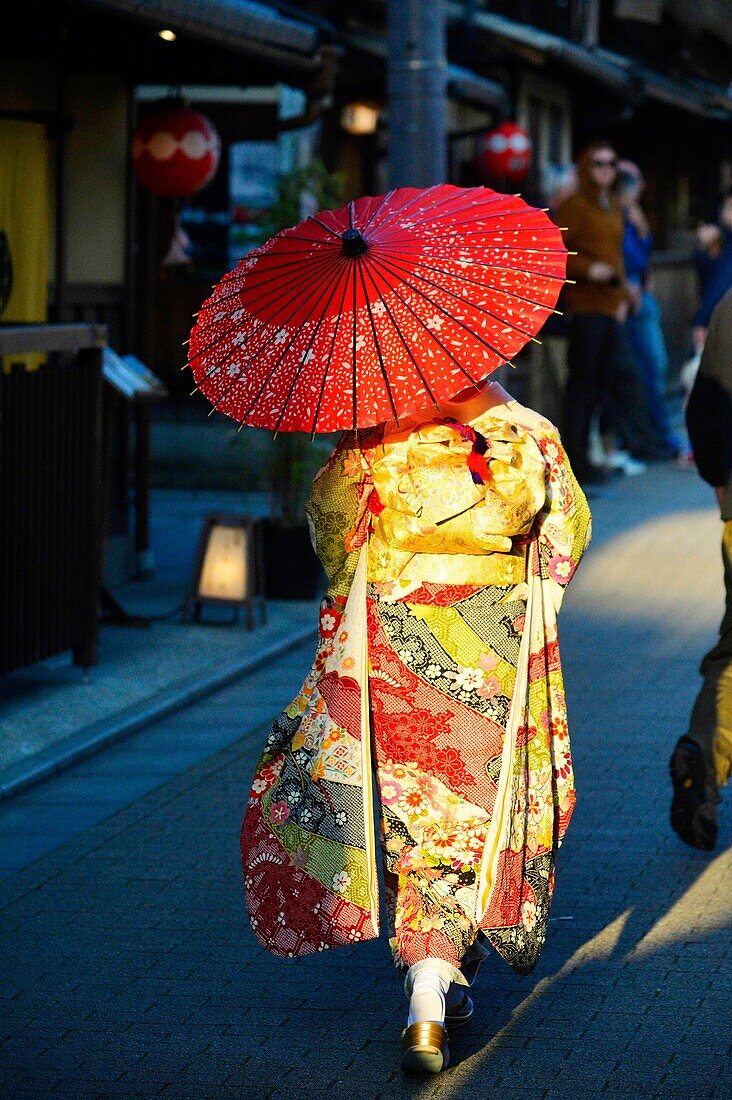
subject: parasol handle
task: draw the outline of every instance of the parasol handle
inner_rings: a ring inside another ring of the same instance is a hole
[[[341,236],[344,251],[347,256],[356,258],[364,254],[368,248],[367,242],[356,228],[348,228]]]

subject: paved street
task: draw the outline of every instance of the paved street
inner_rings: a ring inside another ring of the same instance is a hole
[[[558,883],[546,951],[532,976],[518,978],[495,956],[487,962],[476,990],[477,1012],[469,1033],[452,1043],[453,1066],[437,1079],[404,1079],[398,1068],[398,1040],[405,1004],[383,941],[287,964],[266,955],[255,943],[244,914],[239,870],[238,831],[246,789],[269,717],[292,695],[310,657],[306,647],[0,807],[0,863],[8,874],[0,890],[3,960],[0,1062],[4,1097],[162,1097],[366,1100],[370,1098],[573,1098],[589,1093],[610,1097],[728,1097],[730,1093],[730,884],[732,816],[728,795],[721,814],[719,848],[711,856],[684,847],[669,830],[667,759],[698,687],[696,666],[716,627],[721,608],[720,527],[705,489],[693,475],[665,468],[597,492],[595,544],[568,597],[560,623],[580,802],[559,862]]]
[[[4,676],[0,685],[0,799],[30,772],[86,747],[90,742],[114,738],[121,728],[139,727],[147,719],[205,692],[215,678],[221,685],[236,678],[246,664],[260,662],[264,651],[281,650],[314,630],[318,600],[268,601],[266,635],[256,615],[257,630],[249,632],[245,613],[233,624],[231,608],[207,606],[200,622],[194,623],[182,611],[189,596],[197,546],[205,515],[218,514],[261,516],[268,512],[267,494],[248,492],[158,489],[151,494],[151,545],[157,569],[153,575],[115,586],[112,593],[129,615],[147,620],[147,626],[102,622],[100,630],[100,661],[86,673],[71,663],[71,653],[63,653]],[[218,435],[219,452],[224,448]]]

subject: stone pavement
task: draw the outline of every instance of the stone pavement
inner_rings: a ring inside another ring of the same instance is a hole
[[[184,708],[94,754],[56,776],[0,803],[0,878],[13,873],[151,791],[241,738],[242,728],[267,722],[274,709],[284,707],[290,700],[293,663],[305,668],[312,646],[312,633],[308,642],[255,670],[230,688],[213,694],[198,706]]]
[[[611,1098],[730,1096],[730,883],[732,819],[728,803],[722,809],[719,848],[709,856],[684,847],[668,829],[667,757],[688,713],[698,682],[695,666],[717,627],[721,602],[720,529],[706,491],[691,474],[656,469],[646,476],[599,491],[593,501],[598,537],[570,592],[560,621],[579,794],[579,808],[559,858],[557,887],[547,947],[533,975],[519,979],[494,955],[485,966],[476,989],[477,1012],[468,1034],[453,1043],[453,1066],[437,1079],[404,1079],[398,1069],[398,1040],[405,1004],[383,940],[287,964],[264,954],[248,930],[241,899],[237,836],[246,789],[270,714],[293,692],[309,658],[305,649],[136,736],[137,767],[150,773],[161,754],[169,760],[154,789],[90,828],[80,811],[75,837],[5,880],[0,890],[3,960],[0,1062],[4,1097],[164,1097],[368,1100],[481,1098],[573,1100],[586,1092]],[[212,730],[237,732],[244,736],[176,776],[175,750],[182,770]],[[76,805],[72,770],[59,777],[49,803]],[[93,765],[117,779],[131,779],[108,751]],[[22,811],[43,804],[43,786],[7,805]],[[22,835],[22,816],[0,833]],[[137,795],[130,785],[118,802]]]
[[[153,490],[151,516],[151,539],[156,561],[155,575],[117,587],[114,593],[128,614],[150,618],[148,628],[103,623],[100,632],[100,662],[87,673],[73,666],[68,652],[0,678],[0,796],[39,771],[53,771],[58,763],[142,723],[236,677],[259,658],[264,650],[278,651],[313,632],[316,601],[269,601],[267,625],[262,628],[257,614],[255,631],[248,631],[245,614],[233,623],[231,608],[207,608],[202,623],[183,621],[181,611],[189,590],[202,519],[209,513],[267,515],[269,501],[264,493],[180,490]]]

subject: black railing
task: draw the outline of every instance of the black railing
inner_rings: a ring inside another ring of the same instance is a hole
[[[98,659],[98,603],[103,547],[102,353],[107,331],[98,325],[0,325],[0,517],[0,675],[70,649],[75,663],[87,668]]]

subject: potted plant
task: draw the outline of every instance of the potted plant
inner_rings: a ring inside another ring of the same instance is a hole
[[[311,545],[305,513],[305,506],[313,479],[333,445],[332,437],[320,437],[312,441],[303,433],[283,432],[270,441],[267,467],[271,517],[264,523],[265,582],[268,599],[313,599],[323,578],[322,571]],[[276,233],[297,223],[316,211],[336,207],[342,202],[343,180],[339,174],[330,173],[321,161],[317,160],[306,167],[293,170],[280,179],[277,200],[271,210],[268,228],[271,233]]]

